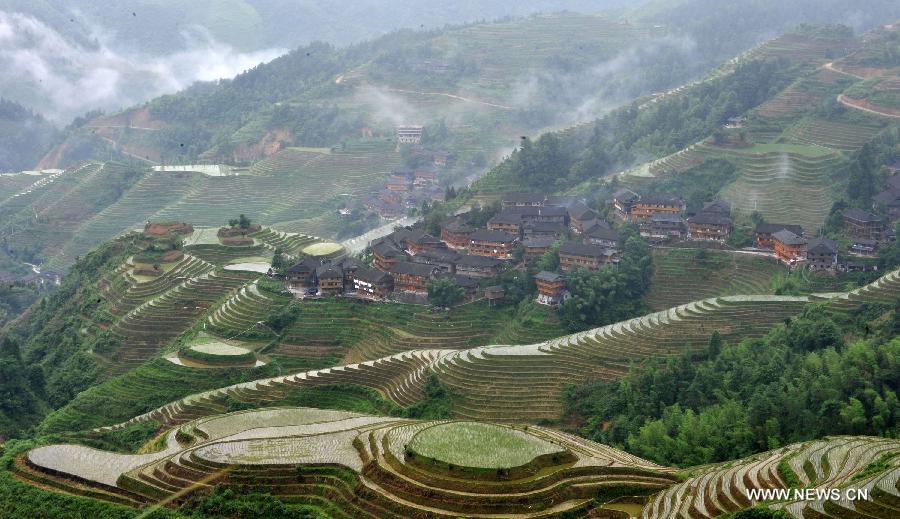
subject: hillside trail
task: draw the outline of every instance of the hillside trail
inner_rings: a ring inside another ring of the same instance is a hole
[[[393,88],[389,88],[388,91],[402,93],[423,95],[442,96],[462,101],[508,110],[512,110],[513,107],[508,106],[475,99],[468,98],[453,94],[438,92],[425,92]]]
[[[849,76],[859,79],[867,79],[862,76],[843,70],[834,67],[833,62],[827,62],[822,67],[830,71]]]
[[[837,101],[843,105],[857,110],[863,111],[884,117],[900,119],[900,115],[880,111],[869,108],[852,103],[847,97],[840,93],[837,97]]]

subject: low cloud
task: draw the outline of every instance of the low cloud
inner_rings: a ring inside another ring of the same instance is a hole
[[[397,126],[407,124],[425,124],[417,110],[398,93],[394,93],[390,89],[369,84],[365,84],[356,89],[355,96],[355,101],[366,105],[369,109],[369,114],[377,125]]]
[[[197,81],[207,81],[231,77],[260,63],[267,62],[284,53],[286,49],[268,49],[251,52],[241,52],[226,44],[215,40],[204,28],[195,26],[184,30],[180,35],[188,44],[184,50],[161,56],[119,52],[106,45],[102,34],[93,34],[96,45],[89,47],[74,43],[49,26],[29,15],[0,11],[0,68],[4,73],[0,80],[0,91],[2,95],[27,105],[59,124],[65,124],[74,117],[94,109],[116,110],[145,101],[156,96],[178,91]]]

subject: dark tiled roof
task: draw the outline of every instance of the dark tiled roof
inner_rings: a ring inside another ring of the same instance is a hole
[[[318,278],[343,278],[343,273],[342,269],[338,266],[334,265],[322,265],[316,269],[316,274]]]
[[[778,241],[784,244],[789,245],[801,245],[807,242],[806,240],[794,233],[788,230],[784,229],[773,234],[773,238]]]
[[[387,273],[374,269],[366,267],[360,267],[355,274],[355,278],[373,284],[379,284],[387,281],[391,279],[391,276]]]
[[[678,195],[667,193],[651,193],[641,198],[641,203],[650,204],[663,205],[678,206],[683,205],[683,201]]]
[[[834,240],[822,238],[814,238],[809,241],[808,249],[808,253],[819,254],[837,254],[837,246]]]
[[[681,215],[668,213],[657,213],[651,216],[651,223],[684,223],[684,219]]]
[[[692,217],[689,221],[691,223],[706,225],[717,225],[724,226],[733,224],[731,218],[725,214],[712,212],[708,212],[704,211]]]
[[[561,245],[558,253],[581,256],[596,257],[602,257],[606,255],[606,251],[604,248],[594,245],[573,243],[569,242]]]
[[[732,207],[730,203],[724,200],[720,199],[715,199],[707,204],[703,207],[702,212],[709,212],[720,213],[730,215]]]
[[[522,222],[522,215],[508,210],[505,210],[490,219],[488,223],[491,224],[503,224],[520,225]]]
[[[393,274],[404,274],[422,277],[429,277],[435,273],[438,269],[437,267],[430,265],[407,262],[399,262],[394,264],[390,271]]]
[[[605,240],[618,241],[620,237],[616,231],[608,227],[604,227],[598,225],[584,232],[584,235],[590,238],[601,240]]]
[[[783,230],[787,230],[798,236],[802,236],[804,232],[803,228],[799,225],[789,224],[767,223],[759,223],[755,229],[755,233],[762,234],[771,234],[773,235],[779,231]]]
[[[554,222],[530,222],[525,225],[526,234],[531,232],[548,233],[560,233],[565,231],[566,227],[562,223]]]
[[[880,217],[874,214],[864,210],[856,208],[852,208],[844,211],[844,217],[850,219],[857,221],[866,222],[875,222],[882,221]]]
[[[450,232],[455,233],[470,233],[474,231],[474,229],[465,219],[459,218],[453,218],[446,223],[443,227]]]
[[[496,230],[478,229],[471,234],[470,239],[474,241],[493,242],[512,242],[515,238],[514,236],[505,232]]]
[[[547,248],[551,246],[557,240],[552,237],[533,237],[526,239],[523,243],[524,247],[529,248]]]
[[[288,273],[292,273],[311,272],[315,271],[321,264],[320,260],[312,257],[307,257],[295,264],[288,269]]]
[[[446,277],[448,277],[454,281],[458,286],[468,289],[473,289],[478,287],[478,281],[472,278],[466,276],[460,275],[451,275]]]
[[[582,221],[592,218],[596,218],[598,216],[596,212],[585,204],[581,202],[577,202],[568,208],[568,213],[571,218]]]
[[[548,282],[554,282],[559,280],[564,279],[562,275],[554,272],[544,271],[540,271],[535,275],[535,279]]]
[[[626,188],[622,188],[617,191],[612,195],[615,200],[626,202],[633,202],[640,199],[640,196],[636,193]]]
[[[900,191],[886,190],[873,197],[873,201],[878,204],[882,204],[889,207],[894,206],[900,205]]]
[[[425,250],[415,255],[414,258],[422,258],[420,259],[440,262],[452,262],[458,259],[460,255],[458,253],[448,250],[441,249],[437,250]]]
[[[372,250],[378,255],[382,257],[404,257],[407,255],[396,247],[388,241],[384,241],[375,245]]]
[[[502,261],[496,258],[487,256],[473,255],[461,255],[456,261],[457,268],[458,266],[466,267],[494,267],[502,264]]]

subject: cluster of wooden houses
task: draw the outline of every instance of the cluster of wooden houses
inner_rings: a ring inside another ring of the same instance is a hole
[[[408,168],[395,170],[391,172],[383,188],[363,200],[364,207],[384,218],[393,219],[405,216],[411,208],[419,208],[426,202],[444,201],[444,192],[440,185],[439,179],[440,171],[451,166],[455,163],[455,154],[445,151],[432,151],[422,148],[412,152],[423,155],[425,162],[431,162],[426,166],[413,169]]]
[[[624,188],[615,192],[610,202],[616,216],[622,220],[634,222],[638,225],[641,235],[647,237],[654,245],[673,240],[686,240],[726,242],[733,232],[733,223],[730,204],[722,200],[715,200],[700,208],[688,208],[683,199],[677,195],[666,193],[650,193],[643,196]]]

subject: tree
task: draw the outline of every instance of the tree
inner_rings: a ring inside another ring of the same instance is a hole
[[[237,226],[239,222],[239,220],[234,218],[230,219],[229,218],[228,223],[229,227],[233,228]]]
[[[238,222],[239,226],[243,229],[248,229],[251,225],[251,221],[248,217],[243,214],[241,214],[240,213]]]
[[[463,288],[458,286],[451,278],[438,278],[428,284],[427,289],[429,302],[435,306],[443,308],[448,308],[460,302],[465,297],[465,292]]]
[[[275,249],[275,250],[271,264],[273,271],[277,274],[283,275],[287,270],[291,266],[283,250],[280,247]]]

